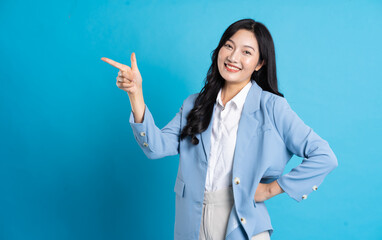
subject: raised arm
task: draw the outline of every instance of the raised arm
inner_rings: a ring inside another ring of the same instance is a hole
[[[176,116],[163,128],[161,130],[156,126],[152,115],[144,101],[142,87],[142,78],[138,68],[135,53],[132,53],[131,58],[131,68],[128,66],[103,57],[102,60],[119,69],[116,85],[121,89],[127,92],[130,102],[132,110],[130,114],[129,122],[132,128],[135,138],[147,157],[151,159],[156,159],[171,155],[175,155],[179,153],[180,132],[182,115],[183,104]]]

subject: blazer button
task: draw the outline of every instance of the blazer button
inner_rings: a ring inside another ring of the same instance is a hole
[[[315,185],[312,187],[314,191],[315,191],[319,188]]]
[[[148,144],[145,142],[142,144],[146,147],[148,147]]]
[[[140,132],[141,137],[142,136],[145,136],[145,132]]]
[[[307,195],[305,193],[302,197],[302,199],[307,199]]]
[[[246,223],[246,219],[242,217],[240,220],[244,225]]]
[[[237,186],[240,182],[240,179],[237,177],[236,178],[235,176],[234,181]]]

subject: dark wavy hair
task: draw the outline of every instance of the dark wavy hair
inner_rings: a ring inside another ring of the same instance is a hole
[[[235,34],[239,29],[245,29],[253,32],[258,43],[260,56],[259,59],[259,63],[264,62],[262,67],[257,71],[255,70],[251,76],[251,80],[253,79],[263,90],[268,91],[283,97],[285,96],[278,91],[278,86],[276,73],[275,50],[273,40],[269,31],[263,24],[252,19],[242,19],[231,24],[224,32],[216,49],[212,51],[211,56],[212,63],[205,79],[205,84],[195,100],[194,106],[187,116],[187,123],[184,127],[179,138],[183,139],[189,135],[191,138],[192,144],[197,145],[199,142],[195,135],[204,131],[207,129],[211,120],[214,105],[219,91],[224,85],[225,81],[220,74],[218,69],[217,62],[219,51],[229,38]]]

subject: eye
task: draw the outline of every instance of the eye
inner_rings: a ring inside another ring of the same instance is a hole
[[[226,43],[228,44],[223,45],[229,48],[232,48],[230,44]]]
[[[245,51],[245,55],[246,54],[252,55],[251,54],[249,51]]]

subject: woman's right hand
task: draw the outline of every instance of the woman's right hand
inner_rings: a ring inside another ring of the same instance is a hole
[[[103,57],[100,59],[119,69],[120,71],[118,72],[117,81],[116,83],[117,87],[127,92],[128,95],[131,96],[142,93],[142,78],[138,68],[135,54],[134,51],[131,55],[131,67],[128,66],[117,62],[112,60],[108,58]]]
[[[129,97],[134,118],[135,123],[142,123],[144,118],[145,104],[143,96],[142,85],[142,78],[138,68],[135,53],[133,52],[131,56],[131,69],[129,66],[119,63],[107,58],[103,57],[100,59],[119,69],[116,83],[117,87],[127,92]]]

